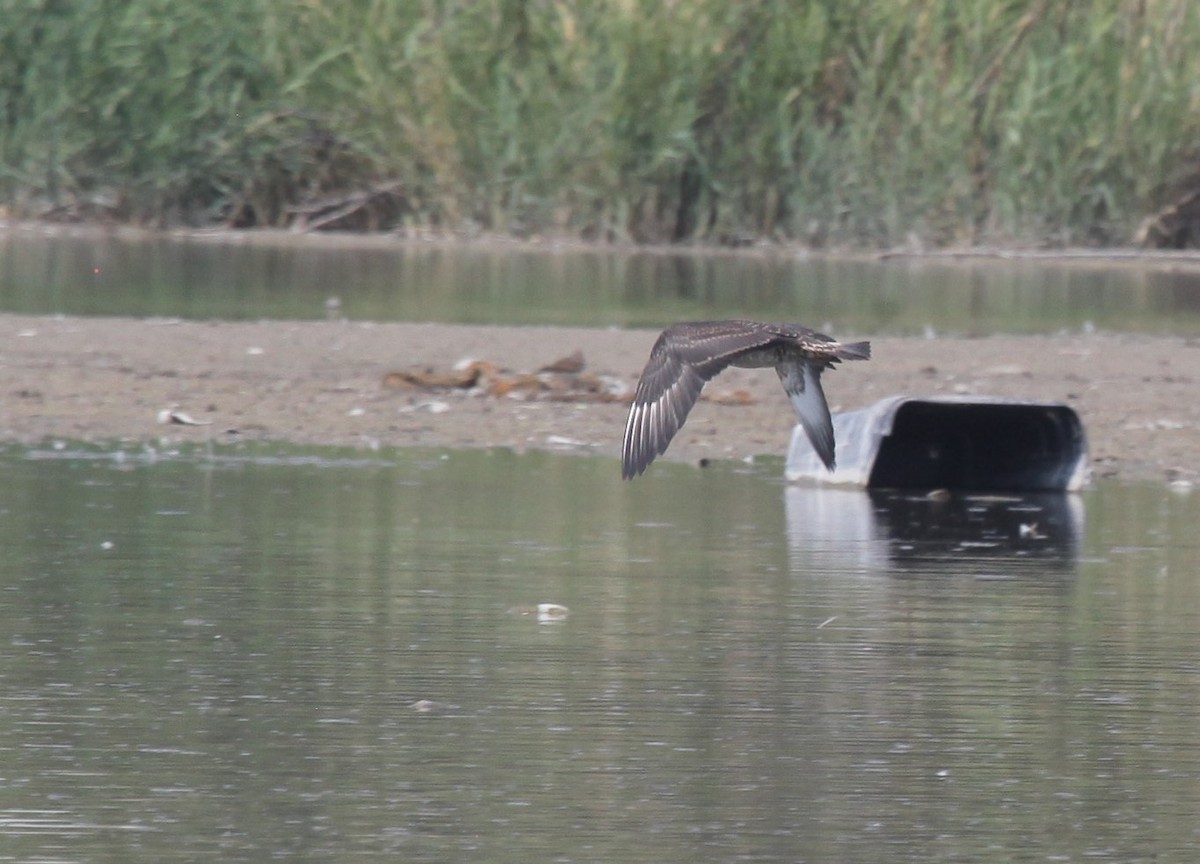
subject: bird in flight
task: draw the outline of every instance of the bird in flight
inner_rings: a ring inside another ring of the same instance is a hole
[[[719,321],[678,323],[664,330],[655,343],[639,381],[627,421],[622,446],[622,476],[628,480],[644,472],[651,462],[665,451],[695,403],[705,383],[729,366],[752,368],[774,367],[817,454],[831,472],[835,466],[835,444],[831,417],[820,381],[820,374],[842,360],[869,360],[870,342],[842,343],[801,325],[765,323],[742,320]]]

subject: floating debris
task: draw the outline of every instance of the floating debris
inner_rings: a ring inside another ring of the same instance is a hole
[[[535,606],[518,606],[508,609],[507,613],[511,615],[530,616],[536,616],[539,623],[557,622],[566,618],[570,613],[568,607],[553,603],[541,603]]]
[[[570,613],[567,607],[559,604],[551,603],[540,603],[537,608],[537,615],[539,623],[543,623],[565,619]]]
[[[1171,492],[1181,495],[1187,495],[1191,494],[1194,488],[1194,483],[1190,480],[1181,478],[1168,481],[1167,485]]]

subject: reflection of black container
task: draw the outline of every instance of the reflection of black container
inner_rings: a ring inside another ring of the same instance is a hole
[[[874,572],[931,568],[996,576],[1073,571],[1082,540],[1085,517],[1082,497],[1059,493],[918,495],[904,492],[817,488],[790,485],[784,492],[789,546],[797,560],[831,573],[851,571]]]
[[[1032,559],[1041,563],[1072,567],[1078,555],[1077,545],[1082,531],[1081,508],[1078,497],[1059,493],[1030,493],[1017,496],[995,495],[956,495],[944,500],[893,492],[871,491],[871,496],[876,519],[888,539],[889,557],[894,564],[973,560],[984,562],[1000,559]]]
[[[794,430],[786,466],[787,479],[874,488],[909,488],[1015,492],[1026,491],[1075,491],[1085,486],[1089,475],[1086,435],[1076,411],[1062,403],[1039,403],[987,397],[916,397],[894,396],[860,410],[834,416],[838,468],[832,474],[824,468],[800,426]]]

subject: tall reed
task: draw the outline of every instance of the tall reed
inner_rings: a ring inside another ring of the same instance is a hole
[[[325,201],[385,201],[373,225],[652,241],[748,242],[764,238],[823,244],[1125,243],[1141,217],[1196,182],[1200,126],[1200,7],[1190,0],[1104,0],[1085,4],[1030,0],[753,0],[472,0],[239,0],[0,0],[0,197],[9,213],[173,223],[286,224]]]

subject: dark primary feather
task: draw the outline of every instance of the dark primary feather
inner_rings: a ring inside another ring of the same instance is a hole
[[[661,332],[640,379],[628,417],[622,447],[622,474],[627,479],[642,473],[657,456],[663,453],[686,419],[705,383],[729,365],[775,368],[812,443],[825,464],[832,470],[834,463],[833,431],[819,376],[842,359],[869,359],[870,343],[863,342],[844,345],[827,336],[798,325],[732,320],[675,324]]]
[[[818,455],[829,470],[835,468],[835,445],[832,421],[820,380],[820,368],[811,363],[798,364],[782,364],[776,367],[776,371],[792,404],[799,421]]]

